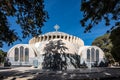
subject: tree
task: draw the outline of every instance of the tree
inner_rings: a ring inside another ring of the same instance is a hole
[[[2,50],[0,50],[0,64],[4,62],[4,58],[6,57],[7,53]]]
[[[85,27],[85,32],[89,32],[93,26],[97,25],[99,23],[103,20],[105,20],[105,25],[108,26],[110,25],[110,21],[112,20],[115,21],[115,25],[110,29],[112,29],[118,25],[120,24],[119,19],[120,21],[120,6],[119,8],[120,4],[120,0],[81,0],[81,9],[79,10],[83,11],[83,18],[80,22],[83,27]]]
[[[43,68],[55,70],[61,70],[64,68],[62,67],[66,67],[63,65],[67,65],[65,54],[65,52],[68,48],[64,46],[66,44],[61,41],[63,40],[58,40],[56,41],[51,41],[47,44],[46,45],[45,49],[44,47],[45,54],[44,55]],[[63,62],[62,55],[64,57],[64,61]]]
[[[112,42],[113,46],[112,51],[111,52],[116,61],[118,61],[120,64],[120,25],[118,28],[114,29],[111,33],[110,38]]]
[[[111,53],[113,46],[113,45],[110,38],[110,34],[104,34],[104,35],[96,38],[92,43],[92,45],[94,45],[100,47],[104,52],[106,57],[110,63],[114,63],[114,59]]]
[[[48,15],[46,11],[44,9],[44,3],[43,5],[44,1],[42,0],[0,0],[0,47],[2,47],[4,43],[7,43],[9,45],[13,43],[15,41],[21,39],[21,37],[17,35],[19,34],[18,33],[14,31],[16,30],[11,29],[11,26],[9,24],[8,17],[15,17],[16,19],[16,23],[19,24],[22,30],[23,35],[22,36],[22,38],[25,38],[31,35],[32,36],[36,36],[41,33],[41,29],[44,24],[44,21],[45,23],[47,18],[48,20]]]

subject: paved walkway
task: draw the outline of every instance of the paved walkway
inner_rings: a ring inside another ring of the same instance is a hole
[[[25,80],[32,79],[36,74],[37,73],[41,70],[40,69],[31,67],[15,67],[13,68],[4,68],[0,69],[0,80],[2,79],[5,80]]]
[[[15,68],[7,69],[0,69],[0,80],[120,80],[120,68],[95,68],[89,69],[85,68],[73,70],[61,71],[53,71],[41,70],[37,68],[29,67],[13,67]]]
[[[120,80],[120,68],[92,68],[94,69],[89,70],[91,69],[83,69],[69,70],[60,72],[60,71],[55,72],[55,71],[48,72],[48,71],[41,74],[40,72],[36,77],[35,75],[34,80],[49,80],[47,79],[52,80]]]

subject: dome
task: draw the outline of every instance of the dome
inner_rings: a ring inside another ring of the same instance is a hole
[[[40,35],[37,37],[32,38],[29,42],[29,44],[35,44],[37,42],[48,41],[56,39],[68,40],[67,41],[80,45],[78,46],[84,46],[84,44],[83,40],[75,36],[70,35],[66,33],[57,31],[52,31],[54,32],[49,32],[42,35]]]

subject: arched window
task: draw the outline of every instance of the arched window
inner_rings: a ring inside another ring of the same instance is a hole
[[[60,35],[57,35],[57,38],[60,38]]]
[[[24,49],[24,47],[22,45],[20,48],[20,61],[23,61],[24,57],[23,55]]]
[[[64,36],[61,36],[61,38],[62,40]]]
[[[43,36],[41,36],[41,41],[43,41]]]
[[[44,40],[46,41],[47,40],[47,36],[44,36]]]
[[[51,40],[51,36],[50,35],[48,40]]]
[[[90,49],[88,49],[87,52],[87,61],[90,62]]]
[[[67,38],[67,36],[65,36],[65,41]]]
[[[15,51],[15,55],[14,60],[17,61],[19,60],[19,49],[17,48],[15,48],[14,53]]]
[[[69,42],[71,38],[69,35]]]
[[[96,53],[96,61],[99,62],[99,50],[97,48]]]
[[[25,48],[25,62],[28,62],[29,60],[29,49],[27,48]]]
[[[57,38],[55,37],[57,36],[53,35],[53,39]]]
[[[91,50],[91,60],[92,62],[95,61],[95,49],[93,47]]]

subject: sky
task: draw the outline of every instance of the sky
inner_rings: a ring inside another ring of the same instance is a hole
[[[91,33],[84,33],[85,28],[83,28],[80,24],[80,20],[83,18],[82,13],[80,10],[81,0],[44,0],[45,9],[48,13],[49,17],[49,20],[48,18],[46,23],[45,21],[43,28],[42,26],[42,34],[46,34],[44,33],[55,31],[54,27],[56,24],[60,26],[60,29],[58,31],[67,33],[71,35],[76,36],[82,39],[83,40],[85,45],[91,45],[95,38],[99,37],[100,36],[101,36],[106,33],[106,31],[110,29],[110,27],[106,27],[103,23],[102,21],[99,25],[97,25],[93,28],[91,29]],[[7,52],[10,48],[17,44],[28,44],[29,40],[33,37],[29,37],[25,39],[24,39],[21,41],[16,41],[13,45],[9,46],[6,44],[4,44],[3,48],[1,49]],[[20,36],[21,34],[20,29],[18,24],[15,23],[15,18],[11,18],[11,16],[9,19],[11,27],[12,26],[11,28],[16,30],[19,34]]]

